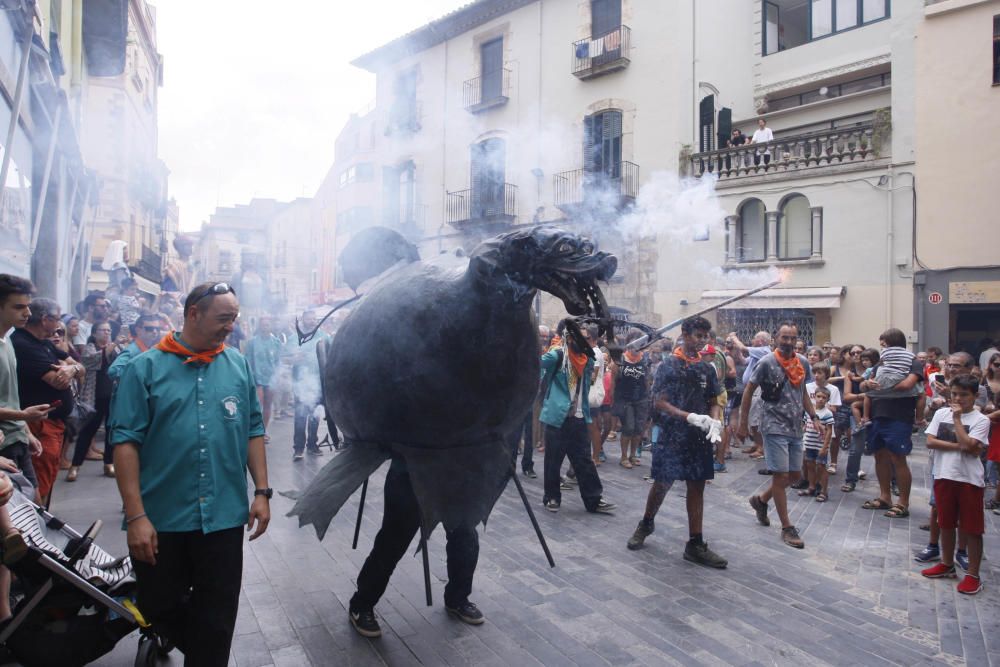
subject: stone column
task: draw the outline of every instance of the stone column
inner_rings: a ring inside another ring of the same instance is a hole
[[[777,250],[778,244],[777,231],[778,233],[778,222],[779,212],[775,211],[768,211],[765,216],[766,224],[766,243],[767,247],[766,256],[766,261],[771,262],[778,260]]]
[[[739,216],[734,215],[725,217],[725,265],[737,262],[737,246],[739,223]]]
[[[812,238],[811,259],[822,259],[822,221],[823,211],[822,207],[811,207],[810,212],[811,212]]]

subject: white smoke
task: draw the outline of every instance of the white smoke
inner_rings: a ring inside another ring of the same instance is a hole
[[[634,208],[619,220],[617,227],[627,241],[635,241],[644,238],[656,237],[670,243],[688,243],[707,240],[713,235],[722,232],[726,213],[720,204],[715,191],[716,177],[708,172],[699,179],[681,178],[674,172],[656,171],[640,188]]]

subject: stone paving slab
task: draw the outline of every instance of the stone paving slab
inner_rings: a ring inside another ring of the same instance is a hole
[[[739,454],[706,491],[705,536],[715,550],[731,561],[727,571],[706,570],[681,560],[686,534],[682,484],[670,492],[645,550],[630,552],[624,546],[643,510],[648,484],[641,479],[649,464],[629,471],[613,463],[619,447],[611,441],[609,462],[599,468],[607,497],[619,506],[616,516],[588,515],[576,491],[565,492],[560,513],[543,511],[541,480],[522,480],[554,556],[557,568],[548,568],[513,485],[502,496],[481,535],[481,553],[472,598],[486,614],[488,623],[475,629],[448,618],[441,605],[446,576],[443,531],[437,531],[429,542],[434,606],[425,607],[420,557],[404,557],[377,609],[385,636],[376,642],[360,638],[348,624],[346,610],[356,576],[379,526],[384,467],[371,480],[358,551],[349,548],[358,507],[356,495],[340,512],[323,542],[285,517],[292,501],[275,496],[269,533],[246,547],[243,592],[230,664],[239,667],[326,665],[485,665],[551,666],[630,665],[1000,665],[1000,579],[994,560],[983,565],[984,591],[972,599],[955,593],[955,580],[925,581],[911,557],[928,539],[918,526],[927,520],[926,452],[919,442],[912,459],[915,479],[910,518],[891,520],[859,506],[877,493],[871,458],[863,463],[871,479],[851,494],[841,494],[842,472],[831,478],[830,500],[823,504],[792,496],[789,510],[807,545],[801,552],[782,545],[773,508],[771,528],[758,527],[745,499],[769,481],[756,473],[758,465]],[[98,542],[115,555],[126,551],[114,481],[100,477],[100,464],[87,462],[77,483],[56,486],[53,511],[79,529],[100,517],[107,525]],[[289,419],[275,422],[268,450],[272,487],[283,490],[303,487],[330,455],[291,462]],[[96,664],[108,667],[132,665],[137,642],[133,633]],[[1000,554],[1000,517],[987,512],[986,554]],[[181,665],[180,655],[160,664]]]

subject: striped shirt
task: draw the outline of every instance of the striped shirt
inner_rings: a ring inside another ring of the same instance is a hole
[[[804,428],[803,443],[805,448],[818,450],[822,448],[824,437],[814,426],[810,417],[806,414],[804,417]],[[834,425],[834,417],[832,412],[826,408],[816,410],[816,415],[819,419],[822,426],[828,429],[832,429]]]

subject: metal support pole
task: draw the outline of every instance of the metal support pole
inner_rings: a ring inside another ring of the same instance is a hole
[[[58,105],[52,125],[51,136],[41,186],[39,191],[37,208],[31,240],[30,247],[30,252],[33,256],[36,248],[41,225],[42,216],[45,209],[45,202],[47,198],[47,194],[59,131],[62,113],[62,105]]]
[[[4,151],[3,159],[0,168],[0,202],[6,187],[7,178],[12,157],[14,136],[19,120],[24,88],[27,77],[27,70],[30,57],[30,51],[33,33],[33,28],[28,31],[21,52],[22,58],[15,89],[14,99],[12,104],[11,117],[5,143],[3,147]]]
[[[352,549],[356,549],[358,543],[361,524],[365,502],[368,484],[368,480],[367,477],[362,486],[355,530],[354,533],[352,545]]]
[[[523,503],[540,544],[551,568],[555,567],[554,560],[531,506],[517,474],[515,465],[512,462],[512,477]]]

